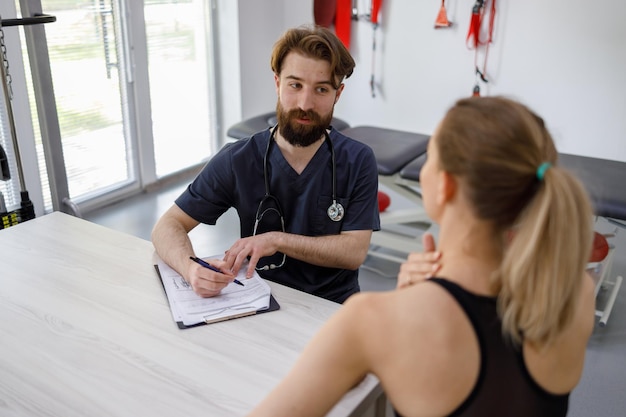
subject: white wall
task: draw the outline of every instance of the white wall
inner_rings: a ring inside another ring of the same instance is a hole
[[[521,100],[543,116],[552,132],[561,152],[626,161],[626,24],[626,2],[619,0],[592,2],[580,0],[526,0],[522,1],[498,1],[494,42],[490,47],[487,66],[490,84],[481,86],[482,95],[507,95]],[[446,110],[456,99],[470,95],[474,84],[474,52],[467,49],[465,43],[473,0],[446,0],[448,18],[455,23],[451,28],[434,30],[433,26],[440,3],[410,0],[383,0],[377,39],[376,69],[377,97],[371,98],[369,84],[372,62],[372,24],[365,21],[353,22],[351,51],[357,63],[355,74],[349,79],[335,114],[353,125],[373,125],[430,134]],[[313,0],[239,0],[242,89],[242,117],[246,118],[274,109],[276,99],[269,62],[272,44],[287,27],[313,22]],[[358,0],[361,11],[366,12],[369,0]]]
[[[241,120],[242,95],[241,82],[241,64],[239,58],[239,45],[238,4],[231,0],[213,0],[212,21],[216,26],[217,35],[213,45],[217,57],[214,67],[217,74],[216,99],[217,112],[220,124],[218,131],[221,135],[218,145],[223,141],[227,128]]]
[[[276,109],[276,94],[274,85],[273,74],[270,67],[270,58],[273,45],[286,29],[304,23],[313,23],[312,0],[239,0],[240,56],[242,77],[241,82],[243,98],[242,105],[242,117],[247,118]]]

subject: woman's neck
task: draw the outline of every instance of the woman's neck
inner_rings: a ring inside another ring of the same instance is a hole
[[[484,295],[495,295],[490,289],[490,277],[500,266],[502,258],[502,242],[489,224],[467,215],[455,215],[451,212],[448,220],[444,218],[441,224],[439,236],[438,249],[442,254],[441,261],[441,268],[438,275],[455,282],[473,292]]]

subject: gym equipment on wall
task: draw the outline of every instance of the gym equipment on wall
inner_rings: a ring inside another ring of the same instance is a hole
[[[11,26],[29,25],[46,23],[56,21],[56,17],[48,15],[38,15],[29,18],[11,19],[0,19],[0,75],[4,96],[4,101],[8,118],[9,126],[12,142],[13,152],[15,156],[17,169],[18,178],[20,186],[20,207],[16,209],[9,211],[5,203],[3,195],[0,192],[0,230],[31,219],[35,218],[34,206],[30,199],[25,184],[24,176],[15,125],[12,103],[13,96],[11,86],[11,79],[9,71],[9,64],[6,52],[6,48],[3,28]],[[2,172],[0,179],[6,181],[12,178],[8,162],[8,157],[2,147],[0,147],[0,166]]]

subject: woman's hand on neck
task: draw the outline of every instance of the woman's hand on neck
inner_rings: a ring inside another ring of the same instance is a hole
[[[437,275],[456,282],[471,291],[487,295],[493,295],[489,289],[489,282],[491,274],[499,268],[502,258],[503,247],[501,240],[490,223],[476,218],[468,207],[462,204],[450,204],[443,210],[441,214],[438,243],[438,249],[442,254],[441,261],[441,269]]]

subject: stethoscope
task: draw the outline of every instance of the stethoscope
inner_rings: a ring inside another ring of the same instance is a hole
[[[335,222],[339,222],[343,219],[345,211],[343,206],[337,202],[336,195],[336,168],[334,147],[327,131],[325,129],[325,141],[328,145],[331,153],[332,171],[332,202],[327,210],[327,214],[330,219]],[[263,163],[265,190],[265,196],[261,201],[257,210],[257,222],[261,213],[261,209],[264,202],[269,199],[274,200],[280,210],[277,198],[271,195],[270,191],[268,175],[268,169],[269,157],[277,126],[275,126],[271,131],[271,133],[266,150]],[[280,211],[279,213],[282,223],[282,214]]]

